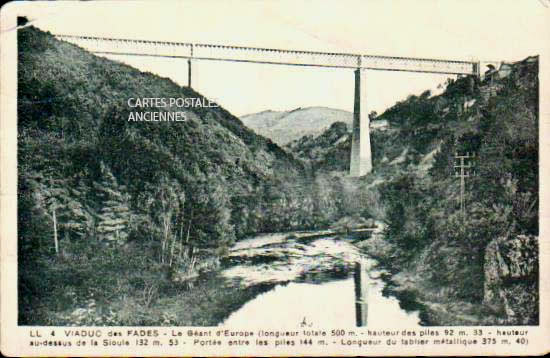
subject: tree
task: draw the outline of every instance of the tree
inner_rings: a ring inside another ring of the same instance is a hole
[[[101,161],[101,181],[92,183],[100,200],[101,206],[97,215],[97,223],[96,230],[99,235],[99,239],[118,244],[123,244],[126,240],[128,236],[130,220],[130,209],[128,204],[129,196],[124,193],[125,187],[118,184],[116,179],[109,169]]]
[[[227,190],[227,186],[222,178],[213,178],[209,181],[201,181],[194,184],[194,188],[191,192],[190,203],[193,212],[189,243],[192,252],[194,247],[225,250],[235,239],[234,227],[230,222],[231,217],[230,200]]]
[[[179,189],[180,185],[175,181],[170,181],[163,176],[157,186],[157,190],[148,202],[149,214],[156,229],[160,241],[159,260],[161,264],[173,265],[176,246],[176,242],[179,236],[180,242],[179,249],[181,254],[183,235],[183,228],[184,222],[183,217],[185,201],[185,195],[183,191]]]
[[[376,111],[371,111],[368,116],[371,121],[376,119],[376,118],[378,115]]]
[[[55,178],[50,176],[46,178],[41,174],[36,173],[30,180],[32,187],[34,200],[37,207],[41,208],[46,216],[51,222],[54,249],[56,254],[62,253],[60,241],[63,238],[67,240],[71,238],[82,238],[86,236],[92,226],[93,218],[84,205],[83,192],[75,189],[69,189],[70,185],[70,178],[63,179]]]

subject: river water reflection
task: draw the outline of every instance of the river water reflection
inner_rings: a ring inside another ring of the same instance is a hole
[[[314,233],[274,234],[264,235],[238,242],[232,249],[225,263],[226,268],[221,274],[228,280],[234,280],[244,287],[269,284],[273,288],[255,297],[229,316],[221,325],[240,326],[253,325],[267,327],[344,327],[361,326],[398,328],[419,325],[420,319],[417,311],[407,312],[400,308],[398,300],[394,297],[383,297],[382,292],[384,284],[380,277],[381,271],[374,268],[376,262],[363,254],[352,243],[333,237],[321,237],[323,232]]]

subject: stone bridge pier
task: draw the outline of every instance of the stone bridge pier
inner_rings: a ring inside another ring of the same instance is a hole
[[[369,173],[372,169],[372,162],[370,138],[370,126],[367,107],[366,73],[367,69],[359,68],[355,70],[354,113],[353,111],[352,139],[350,165],[350,176],[355,177],[363,176]]]

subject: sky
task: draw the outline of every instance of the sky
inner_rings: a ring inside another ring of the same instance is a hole
[[[445,0],[385,1],[214,1],[144,1],[28,2],[19,6],[21,15],[27,16],[35,26],[53,33],[185,42],[222,44],[333,52],[344,52],[393,56],[424,57],[459,60],[514,61],[543,52],[548,48],[548,36],[542,36],[541,31],[546,29],[550,4],[549,0],[501,1]],[[267,110],[290,110],[298,107],[319,106],[353,110],[354,70],[202,61],[193,64],[193,87],[237,116]],[[445,82],[447,75],[438,75],[380,71],[367,71],[367,107],[380,113],[397,101],[430,88],[435,91],[438,85]],[[119,60],[135,67],[167,77],[182,85],[187,84],[187,62],[181,59],[138,58],[116,56]]]

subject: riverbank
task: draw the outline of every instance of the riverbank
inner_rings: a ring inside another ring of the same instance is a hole
[[[167,267],[158,263],[150,247],[140,242],[134,241],[120,247],[111,247],[97,243],[85,244],[78,242],[65,246],[62,255],[43,257],[34,265],[40,267],[40,271],[31,271],[24,273],[36,288],[42,285],[50,289],[41,291],[41,295],[25,295],[26,306],[33,309],[20,313],[20,325],[63,326],[212,326],[223,322],[228,316],[259,295],[272,289],[277,285],[285,285],[292,281],[322,282],[345,278],[356,260],[353,252],[349,252],[350,243],[334,239],[336,230],[327,230],[263,234],[239,241],[232,246],[223,258],[202,256],[191,273],[182,266]]]
[[[175,326],[215,326],[222,322],[233,312],[258,295],[271,289],[274,286],[269,284],[244,287],[236,280],[229,284],[220,274],[220,269],[202,275],[193,281],[193,285],[179,290],[172,295],[159,298],[153,306],[146,313],[150,320],[157,320],[146,325]]]
[[[219,271],[212,271],[182,285],[175,286],[168,290],[164,289],[162,295],[152,294],[151,302],[144,301],[139,292],[133,297],[124,297],[108,302],[100,300],[89,299],[82,305],[73,306],[59,312],[36,312],[55,320],[56,325],[78,326],[82,325],[101,326],[107,325],[122,326],[214,326],[225,320],[230,314],[258,295],[272,288],[272,285],[258,285],[250,287],[241,287],[238,282],[228,285],[226,280],[219,276]]]
[[[392,260],[393,247],[382,238],[382,224],[375,232],[344,233],[336,236],[331,230],[265,234],[237,242],[224,258],[198,270],[196,274],[180,279],[177,274],[169,274],[148,257],[148,251],[140,245],[126,245],[122,251],[100,248],[81,250],[75,247],[73,253],[60,257],[44,263],[45,271],[37,279],[48,277],[52,280],[50,294],[34,306],[33,321],[40,325],[95,326],[113,325],[128,326],[210,326],[219,324],[250,301],[279,285],[294,284],[314,284],[307,289],[313,289],[324,283],[346,280],[362,252],[376,260],[381,273],[376,275],[384,282],[379,282],[380,296],[397,298],[395,305],[406,311],[418,311],[422,325],[483,325],[495,318],[470,303],[450,299],[445,294],[445,287],[435,287],[422,277],[423,272],[413,265],[402,268]],[[58,277],[70,278],[71,285],[55,286]],[[353,302],[353,279],[348,284],[349,302]],[[108,260],[97,260],[97,250],[106,250],[100,257],[108,257]],[[348,301],[336,293],[339,300]],[[371,303],[380,308],[379,301]]]
[[[61,326],[211,326],[219,323],[244,304],[261,293],[273,287],[269,285],[257,285],[253,287],[243,287],[238,279],[228,281],[220,274],[223,268],[213,263],[207,267],[202,268],[185,280],[178,280],[164,267],[156,262],[146,247],[140,244],[135,243],[119,248],[110,248],[103,245],[74,245],[65,247],[63,255],[44,258],[36,264],[41,270],[26,273],[35,287],[48,287],[48,290],[40,290],[41,295],[26,295],[22,298],[27,300],[25,307],[32,307],[32,310],[20,312],[20,325]]]
[[[484,306],[449,297],[449,287],[442,285],[438,286],[426,279],[426,268],[420,267],[420,264],[414,262],[403,267],[396,263],[395,248],[383,238],[382,233],[373,235],[368,239],[355,243],[364,253],[377,260],[379,268],[385,270],[387,274],[380,276],[386,285],[384,294],[397,297],[402,308],[409,311],[416,310],[420,311],[421,325],[434,326],[485,325],[491,325],[497,323],[501,318]]]

